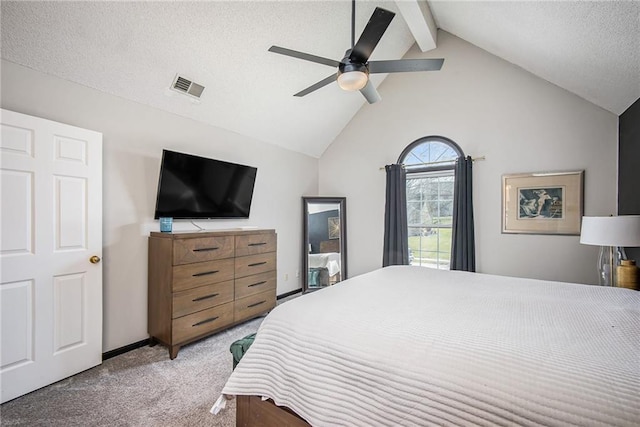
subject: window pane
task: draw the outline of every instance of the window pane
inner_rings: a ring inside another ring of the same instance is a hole
[[[422,207],[422,202],[407,202],[407,220],[409,225],[419,224],[421,219]]]
[[[436,173],[417,174],[412,178],[407,178],[407,205],[410,264],[442,269],[448,269],[449,265],[451,246],[451,233],[453,206],[453,190],[454,178],[452,170]]]
[[[445,198],[452,199],[454,194],[454,176],[448,177],[442,177],[439,181],[439,189],[441,198]]]
[[[451,226],[453,221],[452,222],[453,208],[453,200],[447,201],[440,201],[440,208],[439,225],[446,225]]]
[[[426,182],[424,194],[426,198],[430,200],[434,200],[438,198],[439,187],[438,182],[438,178],[432,178],[424,181],[426,181]]]
[[[408,170],[418,167],[424,166],[425,163],[432,163],[445,164],[449,162],[453,163],[458,156],[457,152],[448,144],[435,140],[437,141],[426,141],[413,148],[402,160],[402,162]]]
[[[416,265],[442,269],[449,269],[449,265],[451,245],[451,229],[444,229],[425,227],[420,228],[409,228],[409,244],[411,265]]]
[[[411,186],[411,188],[408,184],[407,189],[407,201],[418,201],[422,200],[423,196],[423,192],[422,191],[419,187],[415,186]]]

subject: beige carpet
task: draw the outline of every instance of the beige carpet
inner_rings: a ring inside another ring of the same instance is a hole
[[[232,358],[229,348],[232,342],[256,331],[262,321],[262,317],[245,323],[182,348],[175,359],[171,361],[167,350],[164,346],[143,347],[112,358],[94,368],[6,403],[0,406],[0,425],[6,426],[235,426],[235,400],[228,402],[227,409],[217,415],[210,414],[209,410],[218,397],[232,370]]]

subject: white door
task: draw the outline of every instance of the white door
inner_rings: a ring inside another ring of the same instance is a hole
[[[1,402],[7,401],[101,363],[102,343],[102,268],[99,259],[102,255],[102,134],[95,132],[2,109],[0,113],[0,224],[0,376]]]

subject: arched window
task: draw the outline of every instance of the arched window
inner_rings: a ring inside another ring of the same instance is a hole
[[[410,264],[442,269],[449,269],[451,252],[454,187],[455,177],[455,161],[464,154],[458,145],[450,139],[440,136],[429,136],[418,139],[405,148],[399,158],[398,163],[404,164],[406,173],[407,215]]]

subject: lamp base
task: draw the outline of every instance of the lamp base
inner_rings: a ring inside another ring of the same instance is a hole
[[[617,276],[617,268],[621,263],[621,261],[626,259],[626,254],[623,247],[601,246],[598,259],[598,264],[599,284],[602,286],[614,286],[618,283]]]

